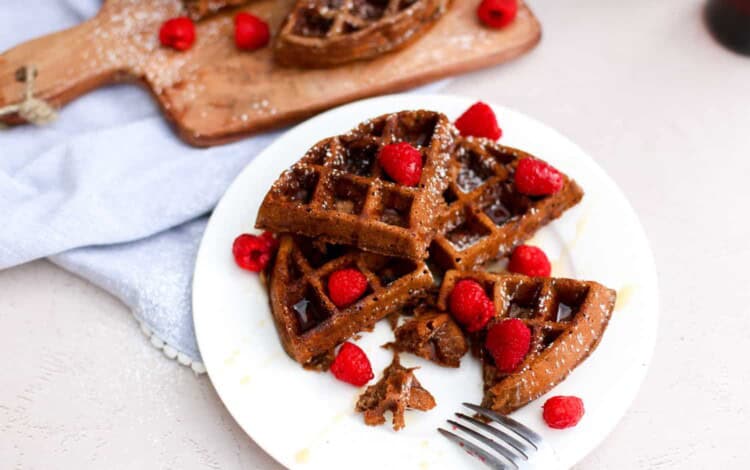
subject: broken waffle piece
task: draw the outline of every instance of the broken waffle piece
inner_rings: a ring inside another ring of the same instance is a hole
[[[364,252],[352,247],[333,245],[299,236],[283,235],[279,239],[279,249],[273,266],[270,271],[269,295],[273,317],[283,347],[290,356],[301,364],[314,368],[324,368],[330,364],[330,350],[360,332],[372,329],[376,322],[390,314],[398,311],[415,296],[432,287],[435,281],[425,263]],[[363,275],[367,284],[363,292],[353,303],[338,307],[331,299],[328,282],[332,274],[344,269],[355,269]]]
[[[412,259],[427,258],[427,249],[437,230],[438,216],[444,209],[441,196],[448,183],[446,173],[457,131],[443,114],[430,111],[405,111],[386,115],[367,121],[348,133],[323,140],[311,148],[302,159],[281,175],[268,192],[258,212],[256,226],[280,233],[286,232],[321,238],[332,243],[351,245],[366,251]],[[378,159],[381,149],[388,144],[406,142],[421,153],[423,165],[418,185],[410,186],[397,183],[385,173]]]
[[[364,59],[369,59],[402,47],[417,39],[445,14],[449,0],[298,0],[281,27],[275,44],[274,57],[281,65],[307,67],[327,67]]]
[[[386,346],[399,352],[408,352],[445,367],[460,367],[460,359],[468,350],[468,343],[461,329],[447,313],[432,313],[423,314],[407,321],[396,329],[394,333],[396,340]]]
[[[566,378],[569,373],[589,356],[599,343],[611,317],[616,298],[615,291],[595,282],[558,278],[528,277],[524,275],[470,271],[448,271],[445,276],[438,300],[438,306],[442,309],[446,308],[449,296],[457,282],[464,279],[471,279],[481,284],[492,299],[496,312],[485,329],[472,335],[472,350],[482,361],[485,392],[482,406],[503,414],[510,413],[544,394]],[[514,369],[509,371],[500,371],[485,346],[487,330],[509,318],[520,320],[529,328],[531,337],[528,352]]]
[[[369,386],[359,398],[355,411],[364,413],[364,420],[367,425],[380,425],[385,423],[385,411],[392,411],[393,430],[397,431],[405,427],[404,413],[408,409],[426,411],[435,407],[436,403],[432,395],[425,389],[421,385],[414,374],[415,368],[406,368],[401,365],[398,354],[394,354],[393,362],[383,371],[383,376],[376,384]]]
[[[483,264],[509,255],[514,247],[529,239],[541,228],[578,203],[583,198],[583,190],[569,177],[562,173],[563,187],[555,193],[547,196],[528,196],[519,192],[514,183],[515,170],[520,160],[532,156],[527,153],[489,140],[469,137],[459,138],[448,171],[449,184],[443,195],[443,201],[448,208],[441,215],[438,232],[430,247],[431,260],[444,269],[475,269]]]

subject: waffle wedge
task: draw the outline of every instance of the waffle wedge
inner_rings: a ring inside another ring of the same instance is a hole
[[[442,213],[439,231],[431,245],[430,252],[432,259],[444,269],[474,269],[489,261],[509,255],[513,248],[533,236],[535,232],[581,200],[584,191],[572,180],[565,175],[563,188],[552,196],[532,197],[521,194],[515,189],[513,178],[517,162],[531,154],[484,139],[459,138],[448,172],[450,182],[443,196],[447,209]]]
[[[437,215],[442,211],[441,196],[448,183],[446,172],[454,142],[455,130],[444,115],[429,111],[405,111],[379,117],[364,123],[349,133],[323,140],[311,148],[302,159],[279,177],[267,194],[259,210],[256,222],[256,227],[278,232],[286,232],[321,238],[333,243],[352,245],[366,251],[414,259],[427,258],[427,249],[437,229]],[[423,156],[423,166],[420,183],[413,187],[398,184],[389,179],[378,164],[377,155],[383,145],[405,141],[419,149]]]
[[[438,306],[443,309],[447,308],[448,298],[458,280],[472,279],[480,283],[493,301],[497,313],[487,326],[508,318],[518,318],[526,324],[532,332],[530,349],[523,362],[511,373],[500,373],[483,347],[487,328],[472,336],[472,349],[482,362],[485,388],[483,406],[504,414],[510,413],[542,395],[559,383],[596,348],[609,322],[616,299],[616,292],[595,282],[556,278],[533,278],[515,274],[507,274],[453,270],[446,273],[439,295]]]
[[[361,331],[370,330],[377,321],[405,305],[412,296],[416,296],[434,284],[432,276],[425,263],[363,252],[353,248],[326,244],[298,236],[282,235],[274,264],[270,271],[269,288],[271,309],[280,339],[284,348],[293,359],[304,365],[315,366],[338,345]],[[368,288],[364,296],[355,303],[345,308],[337,308],[328,297],[326,284],[328,276],[335,270],[355,267],[367,276]]]

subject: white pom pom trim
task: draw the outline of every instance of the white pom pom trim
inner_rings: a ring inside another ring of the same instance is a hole
[[[202,362],[193,360],[188,356],[167,343],[157,336],[145,323],[138,319],[137,320],[142,332],[149,340],[152,346],[161,351],[168,359],[173,360],[186,367],[190,367],[196,375],[200,375],[206,373],[206,369]]]

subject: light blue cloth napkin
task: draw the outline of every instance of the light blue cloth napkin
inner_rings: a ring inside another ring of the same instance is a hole
[[[113,293],[129,306],[153,344],[175,359],[199,372],[202,368],[193,328],[190,293],[194,260],[208,214],[238,172],[279,134],[271,133],[221,147],[200,150],[187,146],[177,139],[146,92],[134,86],[125,85],[100,90],[78,100],[62,110],[58,121],[45,128],[26,126],[0,131],[0,270],[44,257]],[[26,40],[74,25],[98,12],[102,0],[0,0],[0,51]],[[445,82],[431,86],[431,91],[443,86]]]
[[[207,216],[236,174],[278,134],[272,133],[220,147],[198,150],[181,143],[165,123],[148,94],[137,87],[125,85],[100,90],[77,101],[62,110],[57,122],[45,128],[26,126],[0,131],[0,269],[45,257],[113,293],[129,306],[154,344],[184,364],[200,369],[200,357],[195,339],[191,313],[190,286],[195,255]],[[0,2],[0,50],[5,50],[25,40],[76,24],[99,11],[101,0],[8,0]]]

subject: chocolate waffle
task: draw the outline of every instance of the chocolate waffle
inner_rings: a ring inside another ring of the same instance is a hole
[[[363,413],[366,425],[380,425],[385,423],[385,411],[392,411],[393,428],[396,432],[405,426],[404,412],[408,409],[426,411],[435,407],[436,403],[434,398],[420,383],[414,375],[415,368],[405,368],[400,363],[399,357],[396,353],[392,362],[384,371],[382,378],[375,384],[368,387],[364,393],[360,396],[356,405],[356,411]]]
[[[221,10],[232,7],[239,6],[250,2],[248,0],[182,0],[188,12],[188,15],[194,20],[199,20],[216,13]]]
[[[347,134],[326,139],[313,146],[299,162],[283,173],[268,192],[259,210],[255,226],[277,232],[287,232],[322,238],[330,242],[356,246],[366,251],[414,259],[425,259],[428,246],[436,230],[436,214],[442,211],[440,197],[447,185],[446,171],[454,143],[455,129],[444,115],[429,111],[405,111],[379,117],[364,123]],[[414,187],[403,186],[390,180],[378,164],[377,155],[384,144],[406,141],[420,150],[424,161],[420,184]]]
[[[448,296],[457,282],[462,279],[472,279],[484,286],[487,293],[494,302],[497,314],[488,326],[507,318],[520,318],[531,330],[531,343],[529,352],[522,363],[514,372],[507,374],[498,372],[484,346],[486,330],[475,334],[472,340],[474,353],[482,360],[485,388],[483,406],[504,414],[510,413],[542,395],[561,381],[596,348],[608,324],[616,299],[616,292],[595,282],[556,278],[530,278],[522,275],[464,271],[448,271],[444,279],[438,300],[438,307],[446,309]]]
[[[283,346],[291,357],[302,364],[310,366],[321,365],[320,360],[325,357],[339,344],[359,332],[371,329],[377,321],[402,307],[410,298],[433,285],[432,275],[424,263],[363,252],[352,248],[327,244],[300,236],[282,235],[274,264],[270,271],[269,294],[273,317]],[[358,269],[368,278],[367,292],[355,303],[345,308],[337,308],[327,295],[327,278],[334,271],[353,267]]]
[[[445,367],[460,367],[460,359],[469,349],[467,340],[459,326],[455,323],[450,315],[445,313],[432,312],[422,314],[407,320],[394,331],[395,341],[386,345],[395,351],[411,353]]]
[[[530,155],[520,150],[503,146],[485,139],[461,138],[457,143],[455,154],[448,172],[450,182],[442,197],[449,208],[441,216],[439,233],[432,242],[430,253],[434,261],[444,269],[473,269],[488,261],[508,255],[514,247],[532,237],[535,232],[581,200],[584,191],[572,180],[565,175],[563,188],[552,196],[532,197],[521,194],[515,189],[513,178],[518,161]]]
[[[447,8],[448,0],[298,0],[283,24],[276,40],[274,53],[277,61],[284,65],[306,67],[326,67],[374,57],[402,47],[416,39],[441,17]]]

